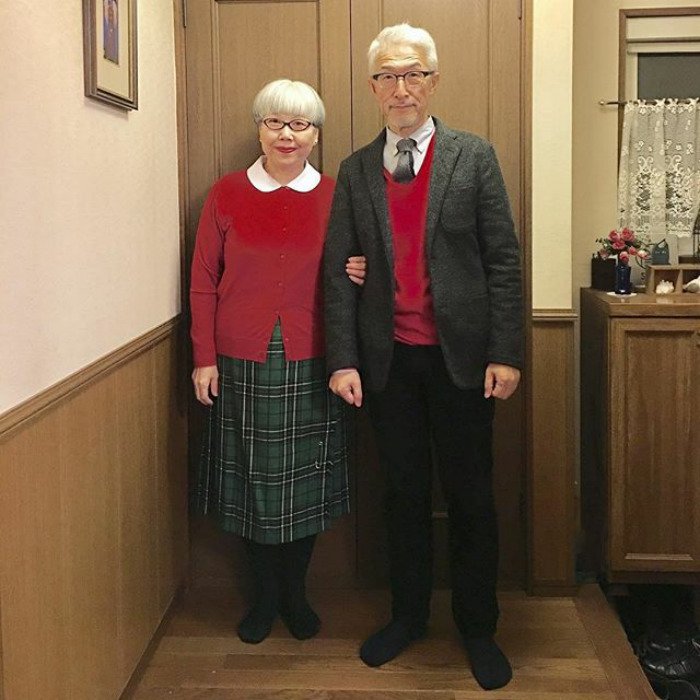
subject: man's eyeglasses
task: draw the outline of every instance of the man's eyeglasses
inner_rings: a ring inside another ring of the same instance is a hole
[[[389,72],[381,72],[370,76],[378,85],[379,89],[386,90],[395,88],[399,79],[403,79],[406,85],[413,86],[420,86],[428,76],[433,75],[435,71],[413,70],[402,74],[397,74]]]
[[[278,118],[273,117],[269,117],[262,120],[262,123],[269,129],[275,131],[282,130],[285,126],[289,126],[292,131],[299,132],[307,130],[313,124],[308,120],[299,118],[286,122]]]

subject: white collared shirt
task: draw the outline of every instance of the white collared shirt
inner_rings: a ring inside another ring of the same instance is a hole
[[[393,173],[397,165],[398,159],[398,151],[396,145],[401,138],[411,138],[416,141],[416,145],[413,149],[413,164],[414,174],[417,175],[424,161],[426,153],[432,137],[435,132],[435,125],[432,117],[429,117],[421,126],[407,137],[397,135],[386,126],[386,142],[383,154],[383,162],[384,166],[389,172]]]
[[[265,156],[261,155],[246,171],[248,179],[255,188],[263,192],[271,192],[284,187],[274,179],[264,168]],[[319,183],[321,179],[320,173],[307,161],[302,172],[285,186],[298,192],[308,192],[314,189]]]

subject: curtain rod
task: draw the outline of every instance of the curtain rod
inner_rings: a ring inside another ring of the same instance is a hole
[[[630,102],[635,102],[639,101],[643,102],[647,104],[653,104],[660,100],[663,101],[672,100],[676,100],[682,103],[689,102],[693,99],[698,99],[696,98],[660,98],[656,99],[633,100],[623,101],[613,101],[599,100],[598,103],[601,106],[621,106],[625,105]]]

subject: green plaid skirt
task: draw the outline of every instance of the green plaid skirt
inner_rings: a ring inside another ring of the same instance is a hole
[[[275,544],[293,541],[328,529],[333,519],[349,511],[349,500],[344,402],[328,390],[324,360],[320,358],[286,362],[279,322],[271,338],[265,364],[218,355],[219,395],[210,410],[204,438],[196,491],[196,509],[201,513],[213,513],[221,528],[262,544]]]

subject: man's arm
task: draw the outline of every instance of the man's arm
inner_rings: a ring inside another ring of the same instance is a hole
[[[506,189],[496,155],[490,144],[484,143],[484,151],[478,158],[479,179],[477,227],[482,264],[486,274],[488,283],[491,322],[487,352],[487,360],[491,369],[492,393],[497,396],[496,387],[497,379],[493,373],[494,367],[499,374],[501,365],[518,371],[523,365],[523,313],[520,254]],[[513,391],[517,383],[517,377],[514,381]]]
[[[363,395],[361,378],[356,368],[347,368],[334,371],[329,380],[329,387],[332,392],[340,397],[349,404],[359,407],[362,405]]]
[[[357,296],[360,292],[360,287],[353,283],[346,272],[346,263],[349,258],[362,253],[356,234],[350,194],[350,187],[345,164],[341,164],[335,190],[324,250],[324,292],[325,314],[326,356],[327,371],[330,375],[338,369],[353,368],[359,369],[359,356],[357,338]]]

